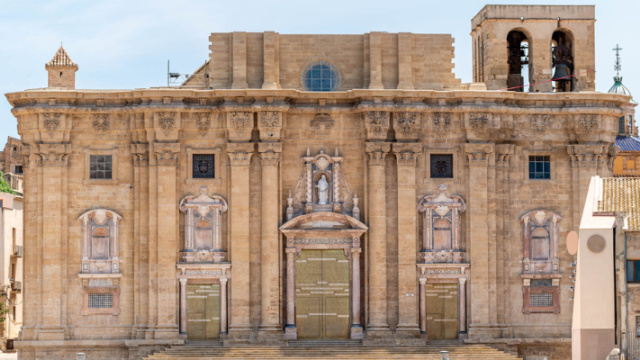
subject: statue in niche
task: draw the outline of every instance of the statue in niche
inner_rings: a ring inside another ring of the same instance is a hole
[[[328,204],[328,199],[329,185],[326,179],[325,175],[322,175],[321,179],[319,180],[317,185],[316,186],[318,189],[318,204],[320,205],[324,205]]]

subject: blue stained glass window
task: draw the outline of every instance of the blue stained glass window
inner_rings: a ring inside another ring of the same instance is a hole
[[[307,91],[337,91],[339,84],[339,75],[335,66],[327,61],[322,60],[314,63],[308,66],[304,74],[303,81],[304,86]]]

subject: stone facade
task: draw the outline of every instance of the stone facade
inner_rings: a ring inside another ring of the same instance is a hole
[[[373,33],[362,35],[281,35],[271,32],[211,34],[211,58],[183,87],[117,91],[81,90],[60,92],[48,88],[7,94],[23,141],[20,151],[25,169],[25,247],[25,323],[18,346],[21,358],[70,358],[79,350],[91,357],[134,358],[209,332],[189,325],[217,316],[193,318],[198,288],[219,308],[219,330],[210,332],[227,344],[278,344],[309,335],[310,315],[324,318],[320,338],[342,337],[362,340],[364,344],[415,345],[439,337],[508,345],[509,349],[547,355],[569,345],[571,315],[569,261],[564,241],[569,230],[577,227],[591,175],[611,176],[617,120],[630,97],[589,92],[524,94],[483,90],[486,84],[461,84],[452,76],[452,37],[439,35]],[[334,91],[307,91],[308,69],[316,64],[332,70]],[[428,334],[439,320],[455,321],[456,325]],[[317,295],[318,311],[308,310],[315,302],[299,300],[305,295]],[[593,46],[576,42],[576,48],[593,56]],[[441,301],[426,300],[428,294],[446,290]],[[327,276],[311,278],[307,269],[317,269]],[[541,177],[531,179],[539,159]]]

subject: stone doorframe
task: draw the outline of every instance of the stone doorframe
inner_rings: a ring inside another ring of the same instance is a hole
[[[295,303],[296,297],[295,287],[296,283],[296,259],[302,250],[311,249],[343,249],[349,261],[350,277],[350,339],[364,339],[364,333],[361,321],[360,267],[361,237],[369,229],[363,223],[348,215],[330,212],[316,212],[296,217],[282,225],[280,229],[286,238],[285,250],[287,260],[286,271],[286,325],[284,331],[284,340],[297,340],[296,315]]]
[[[466,283],[469,277],[468,270],[471,264],[459,263],[422,263],[417,264],[418,270],[418,278],[420,285],[419,289],[420,319],[420,330],[422,335],[428,338],[427,329],[427,312],[425,288],[427,283],[458,283],[458,338],[463,339],[467,337],[467,318],[466,311],[467,307],[466,290]]]
[[[180,285],[179,302],[180,324],[179,328],[181,336],[186,337],[187,329],[187,284],[207,284],[219,282],[220,287],[220,336],[221,338],[228,333],[227,318],[228,311],[227,290],[227,284],[228,280],[231,276],[230,271],[231,264],[227,263],[177,263],[176,266],[178,270],[177,278],[179,279]]]

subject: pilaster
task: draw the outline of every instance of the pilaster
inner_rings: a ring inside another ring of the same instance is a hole
[[[383,89],[384,87],[382,83],[382,39],[383,33],[379,32],[371,32],[369,38],[369,47],[370,55],[369,53],[370,65],[370,80],[369,89]]]
[[[40,285],[41,317],[39,323],[43,325],[38,330],[38,340],[65,340],[65,335],[62,308],[62,303],[66,290],[63,286],[63,278],[66,274],[63,258],[65,242],[63,236],[63,215],[66,211],[64,198],[68,161],[71,150],[71,144],[52,143],[35,145],[35,153],[40,174],[38,186],[38,192],[43,195],[38,197],[38,215],[42,220],[42,225],[39,244],[41,260],[41,271],[38,275]]]
[[[414,90],[412,68],[413,61],[412,57],[413,53],[413,33],[398,33],[398,82],[397,89],[408,90]]]
[[[416,189],[416,168],[417,160],[422,148],[419,143],[394,143],[393,150],[397,159],[398,203],[398,280],[398,324],[396,335],[402,337],[418,337],[420,333],[418,325],[418,305],[416,274],[415,270],[417,255],[416,251],[417,235],[417,227],[416,220],[417,216]]]
[[[279,48],[278,44],[279,34],[272,31],[265,31],[263,37],[263,56],[264,60],[263,67],[264,78],[263,82],[262,89],[280,89],[279,78]]]
[[[232,262],[229,309],[230,313],[229,337],[237,339],[247,339],[251,336],[250,317],[250,260],[249,241],[250,213],[249,209],[250,203],[250,184],[249,179],[250,161],[255,147],[253,143],[227,143],[227,151],[230,161],[230,199],[229,203],[230,223],[229,231],[231,264]]]
[[[279,170],[278,166],[282,149],[282,143],[258,143],[258,150],[260,154],[262,167],[262,217],[261,262],[261,322],[258,334],[263,337],[268,336],[282,337],[281,332],[279,305],[280,284],[279,277],[280,273],[279,258],[279,238],[278,229],[280,209],[279,202]]]
[[[148,315],[149,295],[148,288],[149,284],[148,223],[148,200],[149,180],[148,170],[149,156],[147,144],[132,144],[130,148],[133,160],[134,184],[135,191],[133,192],[134,200],[134,238],[139,240],[135,242],[134,249],[134,302],[135,322],[133,331],[135,338],[144,338],[144,332],[148,323]]]
[[[180,152],[180,144],[176,142],[170,143],[153,143],[153,150],[156,160],[157,182],[157,221],[156,270],[155,275],[157,282],[157,324],[154,334],[155,339],[177,338],[179,334],[178,320],[177,316],[178,312],[176,299],[178,298],[175,270],[176,254],[178,250],[178,242],[179,234],[178,219],[177,168]]]
[[[387,238],[386,223],[386,181],[385,174],[386,156],[392,148],[390,143],[367,142],[364,147],[368,157],[368,169],[369,173],[368,182],[368,199],[369,239],[368,259],[369,279],[369,308],[367,330],[367,338],[388,338],[390,334],[387,318],[387,255],[386,242]]]
[[[232,70],[233,80],[231,85],[231,89],[248,89],[247,76],[247,53],[246,32],[234,32],[231,34],[232,40]]]
[[[504,324],[510,321],[508,316],[508,312],[510,299],[510,286],[509,259],[507,255],[512,253],[511,247],[513,238],[509,236],[511,219],[509,217],[511,200],[510,185],[511,183],[510,172],[515,151],[515,145],[511,144],[500,144],[495,146],[496,182],[495,180],[496,192],[496,232],[497,236],[496,247],[497,296],[497,320],[498,324]],[[461,282],[459,293],[467,287]]]

